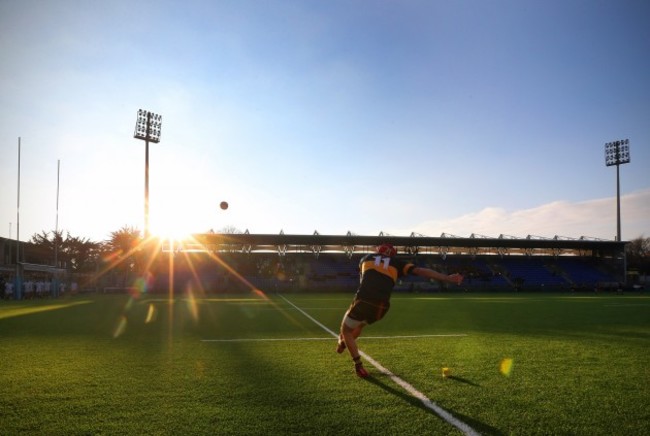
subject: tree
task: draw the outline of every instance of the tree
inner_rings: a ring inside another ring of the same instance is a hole
[[[105,249],[114,254],[123,255],[133,251],[138,247],[142,240],[140,232],[137,228],[129,226],[124,226],[117,231],[111,232],[110,237],[104,244]]]
[[[76,272],[90,272],[94,271],[96,267],[96,263],[100,256],[101,252],[101,244],[97,243],[85,238],[73,237],[68,233],[63,245],[64,245],[64,254],[67,258],[71,269]]]
[[[34,234],[32,237],[30,242],[33,244],[35,249],[32,253],[31,259],[36,263],[50,265],[54,263],[54,255],[55,243],[58,243],[60,248],[62,240],[61,236],[62,232],[58,232],[54,231],[50,232],[43,231],[39,234]]]
[[[226,234],[240,234],[244,233],[239,229],[232,225],[228,225],[226,226],[225,226],[219,230],[219,233]],[[215,232],[213,228],[209,229],[207,233],[209,233],[214,234]]]
[[[631,240],[625,247],[628,265],[628,268],[638,271],[639,274],[645,275],[650,272],[650,238],[645,238],[642,236]]]
[[[234,226],[233,225],[229,225],[224,227],[220,230],[220,233],[227,234],[242,234],[243,232]]]
[[[95,263],[99,256],[101,244],[92,241],[87,239],[72,236],[70,232],[66,232],[65,238],[63,238],[63,231],[53,231],[49,232],[43,231],[41,233],[32,235],[31,242],[35,247],[38,254],[38,262],[45,264],[53,264],[56,257],[57,267],[60,266],[74,272],[90,272],[94,270]]]
[[[143,241],[139,230],[134,227],[128,226],[124,226],[117,231],[111,232],[110,237],[102,246],[102,250],[107,254],[106,259],[110,264],[110,268],[123,273],[123,287],[129,282],[129,275],[139,271],[139,266],[141,262],[141,254],[139,250],[142,246]]]

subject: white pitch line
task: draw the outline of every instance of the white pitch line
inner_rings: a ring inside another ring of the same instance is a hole
[[[384,367],[364,352],[359,350],[361,356],[365,359],[381,372],[390,377],[393,381],[404,389],[410,394],[421,401],[423,405],[451,425],[457,428],[466,435],[471,436],[479,436],[480,434],[468,425],[451,414],[436,404],[425,395],[414,387],[409,383],[392,373],[391,371]],[[338,334],[333,331],[308,314],[283,296],[279,294],[278,295],[284,300],[324,330],[338,339]]]
[[[602,306],[607,307],[645,307],[650,306],[650,304],[640,304],[630,303],[626,304],[623,303],[619,304],[607,304]]]
[[[286,341],[320,341],[324,340],[328,341],[332,341],[332,338],[309,337],[304,338],[255,338],[223,339],[202,339],[201,342],[263,342]]]
[[[386,336],[367,336],[361,337],[361,340],[374,339],[416,339],[420,338],[443,337],[467,337],[467,334],[429,334],[425,335],[408,335]]]
[[[332,341],[333,339],[329,337],[295,337],[291,338],[241,338],[219,339],[201,339],[201,342],[263,342],[286,341]],[[439,337],[466,337],[468,334],[440,334],[436,335],[422,335],[390,336],[365,336],[360,339],[363,341],[367,340],[392,339],[413,339]]]

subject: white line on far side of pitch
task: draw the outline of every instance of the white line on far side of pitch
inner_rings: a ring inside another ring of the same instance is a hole
[[[361,356],[365,359],[381,372],[390,377],[393,381],[404,389],[410,394],[421,401],[423,405],[432,411],[451,425],[457,428],[466,435],[471,436],[481,435],[467,424],[461,421],[429,399],[427,396],[418,390],[409,383],[394,374],[361,350],[359,350]],[[338,339],[338,334],[333,331],[294,304],[282,295],[277,294],[284,300],[321,328]]]
[[[332,338],[328,337],[294,337],[290,338],[242,338],[220,339],[201,339],[201,342],[267,342],[290,341],[332,341]],[[439,337],[466,337],[468,334],[437,334],[435,335],[401,335],[395,336],[365,336],[361,338],[363,341],[381,339],[413,339]]]

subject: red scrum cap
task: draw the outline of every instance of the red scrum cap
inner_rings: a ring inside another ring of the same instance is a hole
[[[385,243],[378,246],[377,245],[376,252],[379,254],[390,257],[397,255],[397,251],[392,244]]]

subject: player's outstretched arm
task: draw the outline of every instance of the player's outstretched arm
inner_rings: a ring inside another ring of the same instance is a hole
[[[431,269],[427,268],[418,267],[414,267],[411,271],[411,273],[420,276],[436,280],[441,281],[452,283],[459,285],[463,282],[463,276],[459,274],[453,274],[449,275],[443,274]]]

